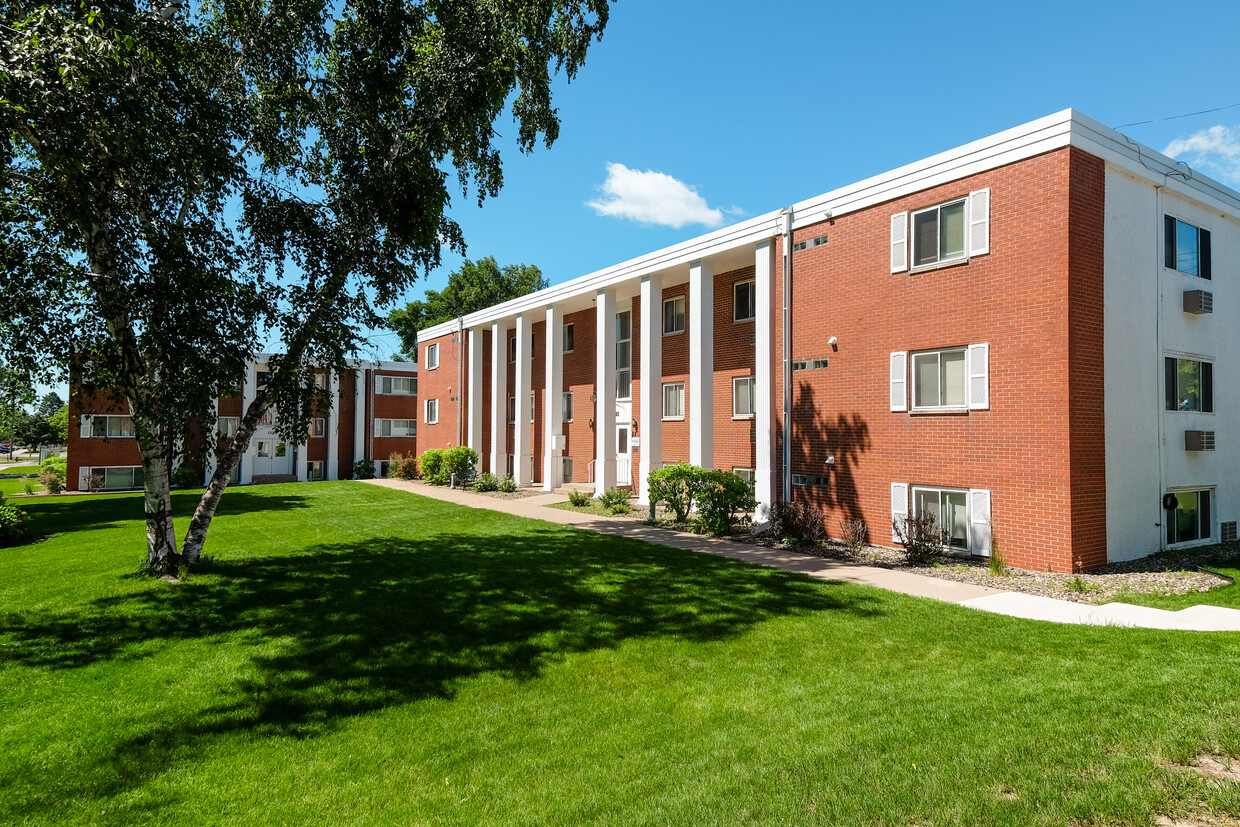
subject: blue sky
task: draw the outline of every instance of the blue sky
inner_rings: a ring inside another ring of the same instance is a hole
[[[555,146],[524,156],[508,145],[503,192],[478,208],[473,196],[456,195],[452,212],[465,231],[471,259],[492,255],[501,263],[537,264],[554,284],[700,234],[715,225],[759,214],[1072,106],[1113,127],[1240,104],[1235,44],[1240,33],[1240,5],[1233,0],[1166,2],[1092,0],[1030,4],[989,2],[777,2],[617,0],[606,32],[571,85],[560,83],[556,101],[563,122]],[[1127,135],[1161,151],[1179,141],[1186,162],[1234,187],[1240,187],[1240,105],[1222,111],[1122,128]],[[406,297],[442,287],[461,259],[446,255],[444,265]],[[375,330],[372,357],[388,358],[397,347],[395,334]],[[506,115],[496,128],[510,138],[516,128]]]
[[[1024,3],[968,2],[668,2],[664,0],[618,0],[605,34],[572,84],[559,88],[560,140],[527,156],[507,151],[504,191],[479,209],[472,198],[456,198],[453,214],[465,231],[471,259],[492,255],[501,263],[535,263],[555,284],[704,232],[713,226],[776,208],[1072,106],[1113,127],[1240,103],[1235,44],[1240,31],[1240,6],[1235,0],[1175,3],[1093,1]],[[1240,187],[1240,106],[1208,114],[1125,127],[1124,133],[1161,151],[1174,141],[1217,128],[1185,149],[1183,157],[1206,174]],[[441,288],[460,258],[453,257],[407,298],[419,298],[425,288]],[[386,357],[396,346],[395,336],[378,334],[375,353]],[[497,127],[507,137],[516,131],[505,118]],[[602,190],[609,180],[620,197]],[[611,204],[602,214],[591,203]]]

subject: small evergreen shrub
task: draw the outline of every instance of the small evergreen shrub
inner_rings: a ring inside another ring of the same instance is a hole
[[[601,499],[602,504],[611,515],[622,515],[631,513],[633,509],[630,504],[631,492],[626,488],[613,487],[605,491]]]
[[[22,510],[12,503],[5,503],[0,496],[0,547],[12,545],[19,541],[25,534],[29,517],[26,511]]]
[[[495,475],[489,472],[484,472],[477,477],[473,484],[473,489],[478,492],[493,492],[498,490],[500,481]]]
[[[354,463],[353,468],[353,478],[359,480],[375,479],[375,463],[369,459],[364,459]]]
[[[418,459],[411,455],[406,456],[400,453],[393,453],[389,459],[389,466],[388,477],[392,479],[413,480],[418,479]]]
[[[687,522],[697,489],[702,483],[707,472],[700,468],[686,463],[678,463],[674,465],[652,470],[648,476],[648,481],[651,500],[655,503],[664,502],[673,513],[677,523]]]
[[[906,559],[911,565],[927,565],[938,560],[943,555],[943,534],[936,518],[932,513],[927,512],[902,518],[892,522],[894,535],[897,541],[903,546]]]
[[[514,493],[519,489],[512,474],[508,474],[499,480],[498,491],[506,493]]]
[[[841,518],[839,526],[842,538],[848,552],[851,556],[860,557],[866,544],[868,536],[868,528],[864,520],[859,517]]]
[[[706,533],[718,536],[727,536],[739,521],[740,517],[752,511],[755,506],[754,489],[752,484],[729,470],[702,471],[701,483],[693,495],[697,511],[699,528]]]
[[[44,470],[40,472],[38,477],[40,484],[42,484],[49,494],[59,494],[64,488],[64,484],[63,477],[55,471],[51,470]]]
[[[577,490],[569,491],[568,499],[570,504],[574,507],[580,508],[589,506],[592,498],[586,492]]]
[[[812,507],[798,501],[778,501],[772,504],[770,515],[769,530],[774,540],[792,545],[818,545],[826,538],[825,522],[820,512]]]
[[[201,487],[202,474],[191,467],[182,465],[171,475],[171,483],[173,487],[184,489],[185,488]]]

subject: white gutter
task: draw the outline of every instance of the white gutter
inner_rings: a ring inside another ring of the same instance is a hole
[[[792,361],[791,357],[792,337],[792,249],[793,237],[792,232],[795,219],[794,207],[788,207],[782,214],[782,312],[783,316],[782,347],[782,398],[783,408],[781,469],[782,499],[786,502],[792,502],[791,446],[792,436]]]

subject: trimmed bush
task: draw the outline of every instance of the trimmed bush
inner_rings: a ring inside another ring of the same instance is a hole
[[[631,513],[633,509],[630,504],[631,492],[626,488],[613,487],[605,491],[600,500],[608,512],[613,515],[621,515]]]
[[[651,500],[655,503],[664,502],[673,513],[676,522],[682,523],[687,522],[690,509],[694,501],[695,492],[702,483],[706,472],[701,468],[683,462],[653,470],[647,475]]]
[[[512,474],[508,474],[499,480],[498,490],[505,493],[514,493],[519,489]]]
[[[406,456],[400,453],[393,453],[389,459],[388,479],[414,480],[418,478],[419,464],[418,459],[411,455]]]
[[[421,473],[428,483],[439,485],[450,485],[454,474],[458,485],[465,487],[471,483],[474,477],[478,460],[477,452],[467,446],[460,446],[450,449],[429,449],[423,453],[420,459]]]
[[[489,472],[484,472],[477,477],[473,484],[473,489],[478,492],[493,492],[498,490],[500,481],[495,475]]]
[[[15,504],[2,502],[4,498],[0,497],[0,547],[11,545],[17,542],[25,535],[27,522],[29,518],[27,512],[18,508]]]
[[[694,499],[697,509],[699,527],[706,533],[718,536],[727,536],[742,516],[752,511],[755,506],[754,489],[752,484],[729,470],[703,471],[700,486],[694,491]]]
[[[38,466],[39,472],[50,471],[57,473],[62,479],[67,476],[67,457],[48,457]]]
[[[929,512],[925,512],[893,521],[893,530],[896,540],[903,546],[906,559],[911,565],[926,565],[940,558],[943,553],[943,535],[935,515]]]
[[[569,492],[568,499],[570,504],[574,507],[580,508],[589,506],[592,498],[589,494],[583,491],[574,490]]]
[[[422,453],[420,460],[420,464],[423,476],[429,482],[433,484],[440,484],[439,479],[444,461],[444,451],[441,449],[428,449]]]
[[[772,538],[778,541],[795,545],[819,545],[826,537],[826,528],[821,512],[811,506],[795,501],[777,501],[771,506],[769,529]]]
[[[355,462],[353,466],[353,478],[359,480],[375,479],[375,470],[374,460],[366,459]]]

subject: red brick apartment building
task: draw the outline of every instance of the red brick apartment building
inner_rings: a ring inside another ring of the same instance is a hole
[[[1240,434],[1240,293],[1230,284],[1240,260],[1240,194],[1070,109],[1014,129],[424,331],[421,335],[422,446],[470,445],[480,452],[482,470],[514,473],[519,484],[551,490],[568,481],[605,488],[630,484],[643,502],[649,470],[678,461],[734,470],[754,479],[761,518],[776,499],[801,500],[823,510],[832,529],[846,516],[865,519],[873,542],[892,543],[891,520],[924,510],[936,513],[959,554],[988,555],[995,537],[1014,566],[1071,572],[1179,546],[1235,538],[1240,505],[1240,470],[1231,436]]]
[[[411,363],[358,361],[353,370],[338,376],[320,373],[317,379],[332,390],[332,409],[313,420],[303,442],[296,445],[288,445],[273,432],[274,411],[261,421],[232,481],[241,484],[271,480],[331,480],[351,478],[355,461],[374,459],[377,474],[386,474],[387,461],[393,453],[417,454],[417,426],[420,415],[417,402],[417,366]],[[127,405],[118,409],[105,395],[87,395],[78,390],[75,381],[70,396],[70,423],[68,453],[68,487],[72,490],[87,490],[90,474],[99,474],[106,490],[141,488],[141,459]],[[266,378],[268,356],[260,353],[249,364],[241,393],[217,400],[217,429],[224,437],[236,432],[241,416]],[[208,479],[214,468],[206,467],[204,474]]]

